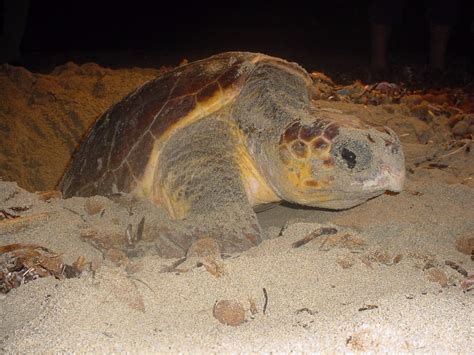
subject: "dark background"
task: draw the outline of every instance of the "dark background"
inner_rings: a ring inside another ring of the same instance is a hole
[[[294,1],[279,5],[272,3],[223,1],[217,2],[193,1],[132,1],[122,2],[100,1],[75,1],[31,0],[28,20],[21,47],[24,60],[22,64],[33,70],[48,70],[54,66],[70,60],[77,62],[94,61],[102,65],[114,67],[139,65],[155,67],[178,64],[181,59],[193,60],[226,50],[243,50],[263,52],[299,62],[310,70],[323,70],[333,73],[367,67],[368,63],[370,43],[368,16],[368,1],[314,1],[310,4]],[[425,11],[424,1],[407,1],[403,22],[394,28],[391,45],[391,60],[400,65],[425,63],[429,34]],[[449,62],[461,60],[472,64],[472,52],[474,44],[472,30],[474,8],[472,0],[463,0],[461,14],[458,24],[454,27],[449,48]]]

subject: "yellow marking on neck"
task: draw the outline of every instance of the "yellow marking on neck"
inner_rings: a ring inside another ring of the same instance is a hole
[[[235,129],[238,141],[237,148],[235,153],[236,161],[240,169],[241,179],[248,199],[252,207],[263,204],[281,201],[281,198],[277,196],[258,169],[255,161],[248,149],[246,139],[243,133],[236,126]]]

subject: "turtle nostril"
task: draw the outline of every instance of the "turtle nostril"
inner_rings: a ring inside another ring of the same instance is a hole
[[[342,148],[341,153],[342,158],[345,160],[349,169],[353,169],[355,167],[356,163],[356,154],[350,150],[346,148]]]

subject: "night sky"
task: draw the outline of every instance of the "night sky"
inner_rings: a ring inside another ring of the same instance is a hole
[[[319,61],[330,64],[334,56],[368,58],[369,43],[368,1],[346,1],[336,0],[320,2],[315,0],[311,5],[305,5],[301,2],[288,2],[283,5],[274,5],[268,1],[264,3],[223,1],[217,2],[193,1],[132,1],[126,2],[98,1],[33,1],[30,5],[28,21],[21,48],[26,57],[34,58],[27,64],[41,66],[41,60],[56,53],[55,61],[73,60],[78,61],[94,60],[106,65],[126,65],[131,53],[135,53],[135,57],[148,54],[162,62],[157,64],[174,64],[178,58],[187,58],[191,60],[226,50],[244,50],[257,51],[305,62]],[[423,1],[408,1],[403,22],[395,27],[392,39],[392,53],[424,54],[428,45],[428,30]],[[473,11],[472,1],[465,0],[460,20],[453,33],[449,49],[450,55],[468,56],[474,44],[470,30]],[[109,53],[122,53],[114,57]],[[104,51],[110,56],[103,56]]]

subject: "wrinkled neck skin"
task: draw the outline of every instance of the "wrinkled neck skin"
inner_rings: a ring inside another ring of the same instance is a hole
[[[232,110],[234,118],[248,140],[247,145],[256,163],[268,186],[282,200],[304,205],[334,209],[343,209],[353,207],[388,190],[397,192],[401,191],[405,177],[404,158],[399,139],[394,132],[386,128],[378,129],[368,126],[353,116],[322,111],[315,108],[311,102],[308,81],[302,76],[268,65],[262,65],[257,67],[247,81]]]

